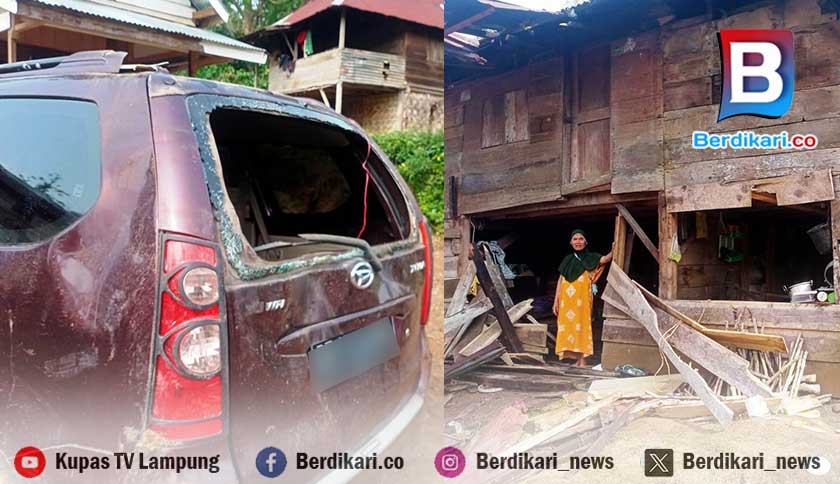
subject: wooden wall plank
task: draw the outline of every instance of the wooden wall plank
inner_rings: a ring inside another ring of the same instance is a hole
[[[504,101],[504,121],[505,143],[513,143],[527,140],[529,135],[529,126],[528,103],[525,90],[522,89],[506,93]]]
[[[751,192],[747,183],[735,183],[723,185],[717,182],[677,186],[666,189],[667,206],[670,213],[705,210],[751,207]]]
[[[505,117],[504,98],[497,96],[492,98],[484,100],[482,115],[483,122],[482,126],[481,147],[486,148],[501,145],[505,140],[505,135],[504,130],[505,124],[504,115]]]

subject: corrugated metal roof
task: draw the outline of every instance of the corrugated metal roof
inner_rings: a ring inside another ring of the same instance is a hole
[[[542,12],[560,12],[588,2],[590,0],[499,0],[495,1],[489,0],[478,0],[482,3],[493,6],[497,8],[501,8],[522,7],[528,10]]]
[[[87,15],[103,18],[140,27],[171,33],[239,50],[245,51],[252,56],[256,53],[264,52],[262,49],[212,31],[197,28],[106,5],[93,3],[82,0],[25,0],[27,1],[66,9]]]
[[[342,6],[392,17],[432,27],[443,29],[444,21],[443,0],[410,0],[406,1],[388,0],[312,0],[271,26],[273,27],[289,27],[308,19],[332,7]]]

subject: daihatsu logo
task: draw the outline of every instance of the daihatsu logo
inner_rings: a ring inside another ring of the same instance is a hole
[[[374,280],[375,276],[372,266],[367,262],[362,261],[356,264],[351,271],[351,280],[356,287],[360,289],[366,289],[371,286]]]

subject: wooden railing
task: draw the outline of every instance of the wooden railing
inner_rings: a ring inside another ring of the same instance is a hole
[[[405,58],[398,55],[347,48],[340,49],[336,48],[296,60],[295,71],[291,74],[275,67],[271,69],[269,82],[271,91],[283,93],[295,93],[312,91],[336,85],[340,81],[346,84],[361,85],[389,89],[401,89],[405,87]]]

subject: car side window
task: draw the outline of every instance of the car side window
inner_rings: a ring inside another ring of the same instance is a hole
[[[74,223],[92,208],[99,196],[101,180],[100,125],[96,103],[75,100],[0,98],[0,245],[14,245],[38,242],[54,236]]]

